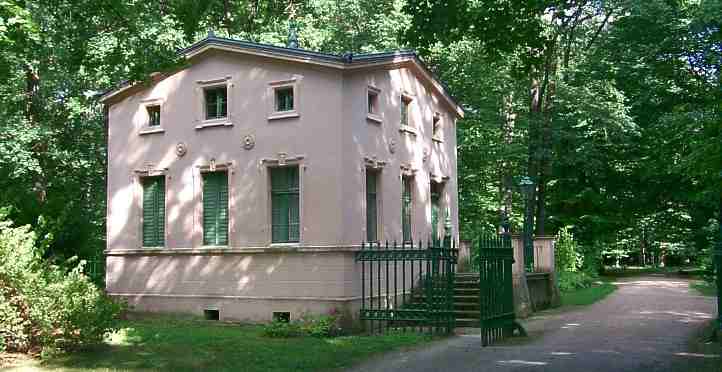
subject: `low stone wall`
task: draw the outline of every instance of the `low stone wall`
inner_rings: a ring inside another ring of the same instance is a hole
[[[539,311],[552,307],[552,292],[551,273],[527,273],[526,278],[527,285],[529,292],[530,300],[533,311]]]
[[[560,305],[560,297],[556,280],[554,261],[555,249],[555,237],[535,237],[533,242],[534,250],[534,264],[530,273],[524,266],[524,253],[522,237],[516,234],[512,239],[512,245],[514,249],[514,257],[513,274],[515,278],[514,282],[515,310],[518,317],[527,317],[534,311]]]

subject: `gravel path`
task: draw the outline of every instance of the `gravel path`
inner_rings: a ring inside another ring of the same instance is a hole
[[[535,371],[589,372],[596,371],[651,371],[655,372],[692,370],[694,365],[703,359],[708,364],[711,358],[719,361],[722,371],[722,360],[719,355],[702,355],[688,352],[688,342],[702,325],[716,314],[715,298],[700,296],[689,289],[687,280],[660,276],[647,276],[619,280],[618,290],[602,301],[590,306],[569,312],[557,313],[551,312],[537,316],[524,324],[531,337],[529,342],[481,348],[479,335],[467,334],[440,341],[424,348],[412,351],[390,353],[352,369],[357,372],[366,371],[380,372],[385,371]]]

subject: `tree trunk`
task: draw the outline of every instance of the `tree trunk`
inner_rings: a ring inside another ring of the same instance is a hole
[[[513,181],[513,176],[508,154],[502,157],[499,173],[500,177],[500,218],[504,223],[504,220],[510,218],[512,209]],[[515,123],[516,115],[513,108],[513,94],[509,93],[502,98],[501,123],[501,142],[507,150],[512,144],[513,138],[513,132]]]
[[[530,79],[530,112],[528,124],[528,140],[527,144],[528,148],[528,159],[527,174],[537,186],[538,176],[539,152],[539,125],[542,108],[541,104],[543,95],[543,88],[537,75],[538,71],[536,67],[532,67]],[[536,201],[536,190],[532,190],[530,196],[524,200],[531,205],[531,213],[533,217]]]
[[[542,88],[542,96],[539,103],[541,110],[541,120],[539,134],[540,141],[539,142],[537,172],[536,219],[536,224],[535,235],[540,236],[545,235],[547,185],[552,169],[552,138],[554,99],[555,101],[557,66],[558,68],[556,51],[558,38],[556,37],[547,43],[545,50],[544,67],[544,78]]]
[[[26,82],[25,93],[25,117],[29,126],[38,126],[38,122],[40,107],[39,96],[40,78],[37,72],[30,63],[25,63],[25,78]],[[47,182],[44,172],[40,172],[39,176],[34,180],[33,191],[35,192],[38,203],[43,206],[47,199]],[[44,155],[48,147],[47,143],[43,141],[39,141],[32,144],[32,151],[39,161],[41,165],[44,164]]]

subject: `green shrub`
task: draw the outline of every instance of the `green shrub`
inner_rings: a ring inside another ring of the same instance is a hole
[[[44,262],[37,248],[35,235],[28,226],[15,227],[0,214],[0,303],[0,339],[7,350],[21,352],[48,347],[66,349],[74,349],[101,341],[107,332],[117,329],[116,321],[122,309],[121,305],[114,302],[92,283],[83,273],[83,262],[69,270],[63,267]]]
[[[580,249],[571,232],[569,227],[563,227],[557,235],[555,249],[555,266],[558,271],[575,272],[583,266],[583,257],[580,251]]]
[[[263,330],[263,334],[269,337],[280,338],[286,338],[300,336],[301,334],[299,327],[297,322],[288,322],[280,320],[273,320],[272,322],[265,324]]]
[[[558,272],[558,280],[559,290],[562,292],[567,292],[575,290],[584,288],[591,287],[598,278],[594,275],[583,271],[579,271],[575,272]]]
[[[339,318],[338,313],[334,310],[326,315],[315,315],[305,314],[300,317],[300,319],[288,322],[278,319],[264,325],[263,333],[268,337],[284,338],[300,336],[307,336],[323,338],[324,337],[332,337],[339,336],[343,330],[338,326]]]
[[[300,320],[299,325],[302,334],[320,338],[325,337],[334,337],[340,335],[340,327],[337,326],[338,321],[337,317],[330,315],[323,315],[319,316],[305,316]]]

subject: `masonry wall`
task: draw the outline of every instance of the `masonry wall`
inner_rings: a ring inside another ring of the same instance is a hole
[[[380,239],[401,239],[401,165],[413,171],[416,181],[413,212],[414,239],[427,239],[430,234],[429,180],[433,178],[445,183],[443,204],[450,208],[454,236],[458,236],[455,134],[454,117],[423,87],[409,70],[382,70],[344,73],[334,69],[223,52],[207,52],[189,67],[111,105],[109,112],[109,131],[107,289],[111,295],[126,298],[137,310],[200,313],[205,308],[219,308],[222,318],[256,321],[270,320],[274,311],[291,312],[294,318],[305,312],[327,312],[334,308],[355,316],[361,298],[360,271],[353,254],[365,237],[365,158],[382,162]],[[296,244],[271,244],[269,168],[283,158],[299,165],[301,241]],[[202,247],[202,222],[201,167],[227,167],[229,174],[229,243],[227,247]],[[141,176],[145,170],[166,175],[166,207],[165,248],[143,248],[141,242]],[[222,79],[229,83],[229,124],[196,129],[204,123],[199,113],[203,83]],[[269,82],[295,80],[298,117],[268,120],[272,98]],[[383,122],[372,124],[366,120],[366,88],[371,84],[381,91]],[[411,110],[410,123],[414,123],[417,133],[399,132],[399,101],[401,92],[413,95],[416,101]],[[141,135],[145,121],[145,103],[161,102],[162,132]],[[431,116],[435,111],[443,115],[443,141],[431,141]],[[251,149],[243,147],[247,135],[255,140]],[[187,150],[182,157],[176,153],[179,143]]]

